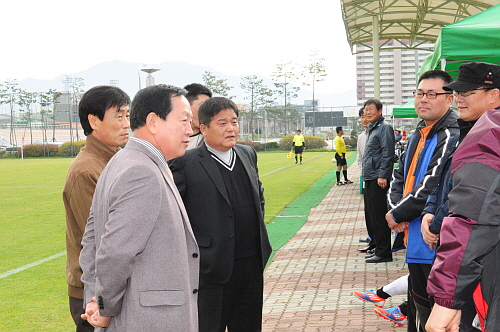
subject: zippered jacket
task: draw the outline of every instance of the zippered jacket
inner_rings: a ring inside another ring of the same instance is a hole
[[[449,215],[448,199],[448,195],[452,187],[452,179],[450,169],[453,155],[458,143],[459,138],[458,134],[452,138],[449,151],[446,152],[447,156],[440,169],[438,180],[438,185],[429,196],[425,207],[422,213],[422,217],[426,214],[432,214],[434,216],[429,226],[430,231],[435,234],[439,234],[442,222],[443,219]]]
[[[436,252],[430,249],[423,239],[421,232],[421,215],[428,197],[437,185],[438,181],[438,174],[441,166],[446,160],[446,152],[452,144],[452,138],[459,133],[456,113],[450,109],[431,129],[426,138],[424,148],[419,152],[415,152],[422,134],[419,130],[426,127],[424,121],[420,122],[411,138],[406,151],[401,158],[398,167],[394,170],[388,194],[389,208],[396,222],[410,222],[407,240],[407,263],[415,263],[432,264]],[[415,153],[419,153],[415,170],[415,180],[413,189],[404,197],[405,183],[410,165]]]
[[[442,220],[449,215],[448,195],[452,188],[451,164],[454,154],[460,143],[471,129],[477,120],[468,122],[458,119],[458,123],[460,128],[460,134],[453,137],[446,152],[446,160],[441,166],[438,177],[438,185],[428,197],[425,208],[422,212],[422,217],[426,214],[430,214],[434,215],[429,227],[430,231],[435,234],[439,234],[441,228]]]
[[[454,155],[451,166],[451,172],[454,186],[449,194],[449,203],[450,215],[443,220],[440,235],[441,242],[428,281],[428,293],[434,297],[435,303],[448,308],[461,309],[465,303],[465,299],[470,298],[477,283],[481,281],[482,292],[493,313],[488,315],[486,327],[488,331],[500,331],[500,313],[497,305],[500,298],[500,285],[498,285],[498,276],[500,272],[500,212],[500,108],[484,113],[461,143]]]
[[[368,126],[369,130],[366,143],[363,159],[363,166],[362,173],[364,181],[375,180],[379,178],[384,178],[390,181],[394,163],[395,142],[394,135],[394,131],[392,127],[384,121],[384,117],[380,117],[378,120]]]

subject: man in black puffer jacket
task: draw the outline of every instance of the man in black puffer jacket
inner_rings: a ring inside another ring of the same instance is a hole
[[[368,233],[372,240],[366,249],[374,249],[373,254],[367,256],[365,262],[370,263],[388,262],[392,261],[391,244],[391,231],[387,224],[385,217],[387,210],[386,196],[393,169],[393,161],[395,150],[395,144],[394,131],[392,127],[384,121],[382,114],[382,103],[376,99],[370,99],[364,103],[364,114],[369,123],[368,130],[369,131],[363,158],[363,177],[365,184],[364,194],[365,216]]]

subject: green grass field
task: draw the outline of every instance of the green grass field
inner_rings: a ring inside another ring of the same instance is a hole
[[[0,159],[0,190],[1,194],[0,221],[0,303],[2,322],[0,330],[12,332],[41,331],[74,331],[73,323],[69,314],[65,277],[65,263],[66,257],[63,253],[65,249],[65,214],[61,196],[66,172],[72,159],[58,158],[44,159]],[[268,152],[258,154],[259,173],[265,189],[266,205],[266,222],[268,223],[292,201],[308,190],[311,185],[331,170],[336,165],[331,162],[334,152],[304,152],[304,165],[294,165],[294,158],[286,159],[286,152]],[[54,258],[13,274],[12,271],[55,255]]]

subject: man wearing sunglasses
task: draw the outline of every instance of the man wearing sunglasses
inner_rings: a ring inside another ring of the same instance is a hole
[[[435,254],[435,250],[431,250],[422,237],[421,228],[421,215],[428,197],[436,186],[438,173],[443,160],[444,153],[449,147],[451,138],[459,133],[456,113],[450,108],[454,98],[451,92],[443,90],[444,85],[451,83],[452,79],[449,74],[441,70],[433,70],[424,73],[420,76],[417,89],[414,93],[415,99],[415,111],[422,120],[418,125],[408,144],[407,150],[401,157],[398,167],[394,170],[388,194],[388,198],[390,211],[386,215],[386,220],[390,228],[399,233],[403,233],[407,249],[406,260],[410,274],[409,279],[409,300],[408,324],[415,324],[415,319],[423,327],[430,313],[431,307],[426,290],[428,277]]]
[[[461,311],[478,284],[483,296],[486,309],[480,316],[486,319],[485,327],[487,331],[498,331],[500,327],[500,311],[497,303],[500,293],[498,284],[500,247],[498,239],[500,234],[500,220],[498,216],[500,208],[500,103],[500,66],[493,64],[476,62],[463,64],[459,69],[458,79],[443,88],[447,91],[454,90],[460,118],[468,123],[469,127],[473,127],[467,134],[454,154],[450,168],[453,186],[448,196],[448,204],[449,216],[443,219],[440,234],[440,243],[428,282],[428,293],[434,298],[435,304],[426,326],[427,331],[444,331],[457,327],[460,322]]]

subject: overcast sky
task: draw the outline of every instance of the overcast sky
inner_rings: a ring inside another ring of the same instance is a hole
[[[177,1],[178,5],[171,5],[175,1],[143,0],[134,2],[109,0],[70,1],[66,0],[19,0],[2,3],[0,67],[0,82],[10,78],[21,80],[28,77],[40,79],[52,79],[59,75],[77,73],[101,62],[115,59],[151,65],[167,61],[182,61],[190,64],[208,66],[227,75],[246,75],[261,74],[269,77],[278,62],[290,61],[304,65],[308,62],[312,50],[317,49],[328,69],[327,79],[316,86],[319,92],[340,92],[355,89],[355,58],[350,52],[341,15],[340,0],[310,0],[306,1],[268,0],[239,1],[235,0]]]

